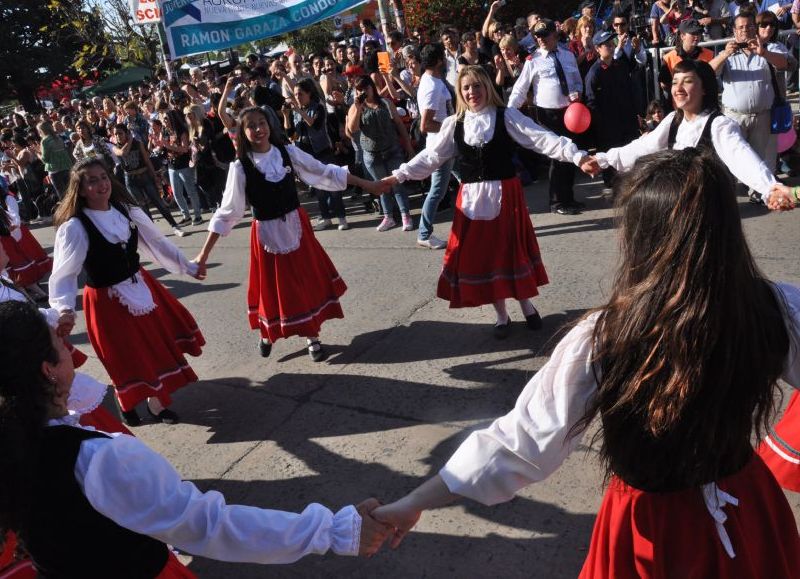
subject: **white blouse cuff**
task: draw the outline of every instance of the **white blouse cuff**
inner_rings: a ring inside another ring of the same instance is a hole
[[[574,164],[579,167],[581,163],[581,160],[589,154],[587,152],[582,150],[578,150],[577,152],[573,154],[573,159],[572,157],[573,164]]]
[[[331,548],[333,552],[339,555],[352,556],[357,556],[359,551],[362,519],[354,506],[348,505],[337,512],[333,517],[333,524],[331,532]]]
[[[599,152],[595,154],[595,158],[597,161],[600,168],[605,169],[610,166],[606,152]]]
[[[216,233],[221,236],[226,236],[230,233],[233,228],[234,224],[233,222],[229,222],[216,216],[212,216],[208,226],[208,232]]]

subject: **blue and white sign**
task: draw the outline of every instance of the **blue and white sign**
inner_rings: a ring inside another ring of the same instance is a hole
[[[367,0],[161,0],[163,21],[171,57],[175,58],[223,49],[300,29],[336,15],[362,3]]]

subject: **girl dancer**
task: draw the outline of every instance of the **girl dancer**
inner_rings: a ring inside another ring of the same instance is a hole
[[[222,203],[210,222],[208,238],[196,260],[203,275],[212,249],[219,237],[227,235],[244,214],[246,201],[252,206],[254,218],[251,231],[250,272],[247,301],[251,328],[260,330],[259,350],[263,357],[269,356],[272,342],[294,335],[306,337],[310,358],[317,363],[326,357],[318,336],[321,325],[325,320],[344,317],[338,300],[347,288],[330,259],[316,238],[307,215],[300,205],[295,185],[295,175],[310,186],[322,190],[341,191],[351,183],[371,192],[377,192],[377,184],[349,174],[346,167],[323,164],[293,145],[284,146],[271,136],[266,114],[261,108],[253,107],[242,111],[239,117],[237,137],[237,161],[231,166]]]
[[[109,434],[75,425],[66,407],[74,372],[63,345],[38,312],[27,304],[8,302],[0,306],[0,415],[0,534],[10,529],[20,536],[41,577],[190,578],[195,576],[178,562],[167,544],[196,555],[234,562],[289,563],[311,553],[335,552],[343,555],[370,554],[377,550],[386,538],[387,528],[367,516],[365,511],[378,505],[371,499],[356,507],[348,505],[335,514],[320,504],[311,504],[300,514],[227,504],[218,492],[201,493],[192,483],[183,481],[170,464],[133,436]]]
[[[619,171],[629,170],[639,157],[667,148],[680,150],[689,147],[709,147],[738,180],[762,195],[765,203],[772,209],[790,209],[795,201],[790,188],[778,182],[771,171],[743,137],[738,123],[720,113],[717,80],[712,68],[705,62],[686,59],[675,65],[672,82],[672,96],[677,111],[671,113],[653,130],[623,147],[614,148],[605,153],[598,153],[596,158],[601,168],[613,167]]]
[[[688,149],[658,153],[640,159],[618,193],[621,209],[621,264],[608,303],[576,325],[558,345],[549,361],[526,386],[513,411],[484,430],[472,433],[438,474],[402,500],[372,512],[374,517],[397,527],[396,544],[415,523],[423,510],[466,496],[490,505],[512,499],[516,491],[553,473],[575,447],[592,420],[599,416],[600,453],[610,479],[580,578],[747,577],[792,578],[800,568],[800,536],[786,497],[751,445],[751,435],[762,430],[768,420],[779,377],[797,385],[800,378],[800,288],[766,281],[754,262],[743,233],[732,182],[721,164],[709,153]]]
[[[426,149],[381,182],[384,193],[399,182],[425,179],[449,159],[456,157],[457,171],[462,180],[457,199],[455,214],[437,290],[438,296],[449,301],[451,308],[468,307],[493,304],[497,315],[494,334],[499,340],[507,337],[510,330],[510,318],[506,310],[505,299],[512,298],[518,300],[528,327],[534,330],[541,329],[542,319],[530,300],[548,280],[522,190],[510,153],[517,145],[565,162],[572,162],[591,174],[595,167],[595,162],[567,138],[557,136],[515,110],[504,108],[483,67],[467,65],[458,74],[457,113],[444,121],[438,138],[429,140]]]
[[[198,379],[183,355],[199,356],[205,341],[192,316],[167,290],[139,265],[139,246],[145,248],[160,265],[170,272],[188,274],[201,280],[204,276],[155,226],[142,210],[135,206],[122,186],[110,176],[102,160],[88,159],[76,164],[73,168],[66,194],[55,215],[56,233],[53,273],[50,278],[50,304],[60,313],[61,323],[70,329],[73,324],[78,275],[84,268],[88,277],[82,298],[89,340],[111,378],[125,422],[133,427],[141,423],[134,407],[146,398],[148,411],[156,420],[170,424],[178,422],[177,414],[167,408],[171,402],[170,393]]]

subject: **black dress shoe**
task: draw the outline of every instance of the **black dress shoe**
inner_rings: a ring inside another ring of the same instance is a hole
[[[120,410],[123,420],[126,425],[131,427],[135,427],[140,426],[142,422],[140,417],[135,409],[128,411],[124,411]]]
[[[151,417],[157,422],[171,425],[176,424],[180,422],[178,415],[173,411],[167,408],[156,414],[151,411],[149,407],[146,408]]]
[[[580,210],[574,207],[567,205],[561,204],[563,205],[551,206],[551,212],[561,215],[576,215],[580,213]]]
[[[266,358],[270,356],[272,344],[268,341],[263,339],[259,339],[259,350],[261,357]]]
[[[493,327],[493,334],[496,339],[501,340],[506,339],[510,334],[510,322],[510,316],[504,324],[500,324],[496,323]]]
[[[532,315],[525,316],[526,320],[526,324],[529,330],[536,331],[542,329],[543,325],[542,319],[538,311],[535,311]]]
[[[322,345],[319,341],[315,341],[308,345],[308,350],[309,354],[313,362],[321,362],[327,357],[327,353],[324,349]]]

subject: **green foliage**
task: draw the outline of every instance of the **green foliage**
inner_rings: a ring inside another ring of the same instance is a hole
[[[38,1],[22,0],[3,0],[0,4],[0,20],[2,27],[4,40],[0,45],[0,100],[7,98],[15,98],[30,110],[35,108],[34,92],[40,85],[48,83],[57,76],[65,74],[72,74],[71,65],[81,47],[71,40],[61,37],[57,31],[67,30],[71,22],[52,12],[50,6],[59,0],[51,0],[50,4]]]
[[[274,45],[282,41],[286,43],[300,53],[305,55],[326,50],[335,33],[333,23],[330,19],[318,23],[300,30],[270,39]]]

